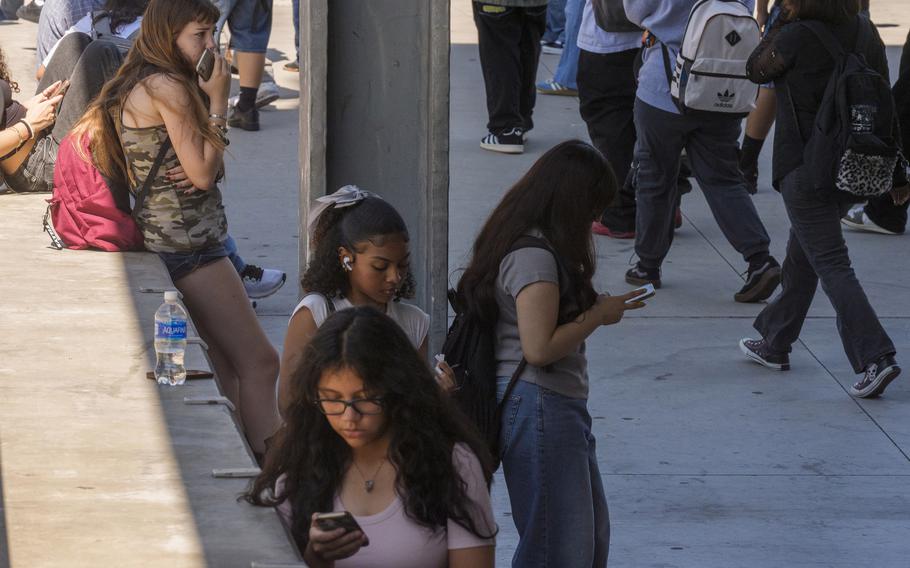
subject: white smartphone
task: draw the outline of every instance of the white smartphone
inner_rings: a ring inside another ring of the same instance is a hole
[[[654,296],[656,293],[656,291],[653,284],[649,283],[639,288],[641,290],[641,294],[633,298],[626,300],[625,304],[631,304],[643,301]]]

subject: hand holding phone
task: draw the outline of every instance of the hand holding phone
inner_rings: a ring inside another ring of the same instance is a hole
[[[215,55],[213,51],[209,49],[205,49],[202,53],[196,65],[196,71],[203,81],[209,81],[213,72],[215,65]]]
[[[223,56],[212,51],[213,50],[205,49],[196,64],[196,71],[199,77],[199,84],[201,89],[208,95],[212,102],[219,102],[226,101],[230,87],[231,76],[230,71],[230,66],[226,61]]]
[[[369,540],[352,515],[346,511],[340,512],[318,513],[313,514],[309,534],[309,540],[304,555],[304,560],[310,565],[318,566],[326,562],[330,562],[352,556],[363,546],[368,546]]]
[[[630,299],[626,300],[626,304],[634,304],[645,300],[654,296],[656,292],[654,285],[649,283],[634,291],[640,294],[635,296]]]

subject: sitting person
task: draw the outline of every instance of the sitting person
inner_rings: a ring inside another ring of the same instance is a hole
[[[378,196],[351,186],[345,186],[333,194],[319,199],[310,216],[312,259],[302,278],[301,285],[305,294],[291,316],[284,344],[279,385],[279,407],[285,409],[290,399],[290,385],[308,352],[307,345],[319,327],[332,312],[355,306],[369,305],[381,310],[399,324],[423,358],[427,357],[427,335],[430,317],[418,307],[398,302],[403,298],[413,298],[416,283],[410,271],[409,234],[404,221],[393,206]]]
[[[209,347],[222,391],[235,405],[254,453],[264,454],[265,440],[280,426],[275,394],[279,359],[244,294],[242,283],[226,251],[227,223],[218,182],[224,169],[223,155],[227,143],[225,121],[231,70],[222,56],[215,54],[211,78],[202,81],[194,67],[205,49],[214,50],[213,30],[219,11],[207,0],[150,0],[139,36],[113,79],[108,82],[73,132],[77,136],[90,135],[91,156],[99,171],[110,178],[127,181],[136,189],[151,174],[153,157],[162,156],[161,167],[150,185],[149,193],[133,213],[148,250],[159,253],[200,334]],[[179,167],[190,183],[188,188],[180,184],[169,171]]]
[[[399,324],[371,307],[353,307],[331,315],[309,341],[306,358],[293,376],[285,424],[276,437],[263,468],[244,498],[256,506],[277,506],[307,562],[310,567],[424,567],[480,568],[493,566],[495,530],[488,487],[492,474],[489,452],[433,382],[430,371]],[[349,511],[363,531],[323,530],[314,522],[317,512]]]

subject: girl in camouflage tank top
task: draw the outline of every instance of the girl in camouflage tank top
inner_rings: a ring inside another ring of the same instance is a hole
[[[226,236],[226,224],[220,191],[216,184],[223,167],[228,92],[230,85],[230,68],[222,56],[215,53],[212,73],[206,81],[196,74],[196,63],[207,50],[215,52],[213,33],[219,12],[209,0],[150,0],[143,19],[140,33],[115,77],[107,83],[77,127],[78,134],[89,134],[93,161],[102,173],[116,179],[129,179],[133,188],[142,187],[163,144],[169,140],[173,147],[163,155],[163,163],[135,215],[148,247],[163,259],[201,337],[207,342],[220,389],[235,404],[242,428],[255,454],[263,454],[266,440],[280,426],[275,393],[279,357],[263,331],[250,304],[243,285],[222,243]]]

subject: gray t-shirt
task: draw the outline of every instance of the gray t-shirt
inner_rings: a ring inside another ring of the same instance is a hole
[[[520,343],[517,319],[516,298],[524,287],[537,282],[551,282],[560,285],[559,270],[555,257],[547,250],[538,248],[522,248],[506,255],[501,262],[496,285],[496,299],[499,310],[499,315],[496,327],[497,377],[511,377],[523,356]],[[544,368],[536,367],[528,364],[520,376],[521,380],[535,384],[571,398],[588,398],[588,380],[584,341],[574,352]],[[560,293],[561,297],[560,308],[563,313],[573,308],[573,304],[567,296],[567,291],[561,286]]]

